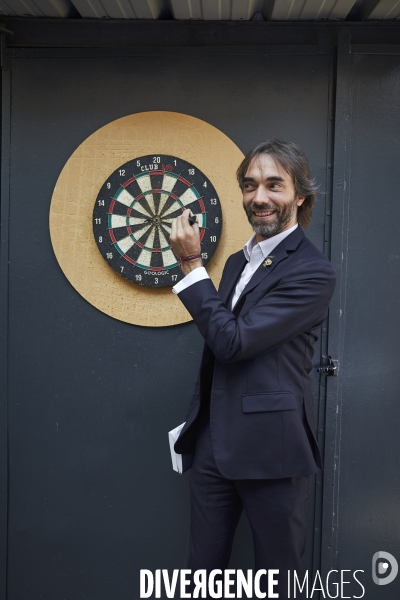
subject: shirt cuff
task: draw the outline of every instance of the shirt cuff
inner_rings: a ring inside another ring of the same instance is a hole
[[[172,286],[172,291],[174,294],[178,294],[188,287],[201,280],[209,278],[207,271],[204,267],[198,267],[192,271],[173,287]]]

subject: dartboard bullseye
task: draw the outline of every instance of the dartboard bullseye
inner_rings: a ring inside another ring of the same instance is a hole
[[[93,230],[96,243],[103,257],[116,272],[128,279],[141,285],[156,287],[172,286],[183,277],[179,264],[169,245],[169,238],[172,220],[188,208],[196,215],[200,230],[201,246],[203,265],[209,261],[217,247],[222,227],[222,215],[220,202],[215,189],[210,181],[196,166],[176,157],[167,155],[149,155],[138,157],[122,165],[107,178],[97,197],[93,213]]]

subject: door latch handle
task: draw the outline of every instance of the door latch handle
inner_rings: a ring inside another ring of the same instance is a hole
[[[329,376],[336,376],[338,375],[339,367],[339,361],[337,360],[332,359],[331,356],[323,356],[322,359],[327,359],[328,363],[328,364],[319,366],[316,370],[320,373],[325,374]]]

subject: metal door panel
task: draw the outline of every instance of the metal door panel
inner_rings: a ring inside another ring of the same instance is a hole
[[[304,53],[286,50],[261,53],[236,50],[212,50],[130,52],[70,50],[14,50],[11,62],[10,255],[9,286],[10,329],[9,366],[9,530],[8,600],[39,597],[51,600],[83,598],[96,600],[138,597],[139,568],[184,568],[188,534],[188,476],[178,477],[171,469],[166,432],[183,420],[199,364],[202,340],[193,323],[170,328],[141,328],[116,321],[96,310],[73,290],[59,268],[51,248],[48,227],[49,204],[56,180],[69,155],[87,136],[106,123],[130,113],[152,110],[170,110],[189,114],[208,121],[233,139],[244,152],[265,138],[277,136],[297,142],[309,156],[313,171],[324,192],[329,189],[330,91],[330,57],[307,47]],[[252,568],[251,545],[247,525],[241,526],[231,563],[236,568]],[[324,250],[327,205],[323,194],[316,206],[309,237]],[[311,490],[307,563],[310,569],[314,547],[314,489]],[[324,399],[315,373],[312,386],[324,420]],[[316,362],[322,349],[316,346]]]
[[[397,48],[361,47],[349,45],[349,36],[342,36],[338,67],[338,104],[341,110],[336,141],[333,211],[332,258],[338,272],[338,292],[330,311],[330,349],[338,356],[340,363],[339,378],[329,381],[328,410],[330,424],[336,423],[336,437],[331,426],[327,427],[329,460],[326,466],[325,487],[327,491],[324,521],[323,565],[326,572],[330,569],[364,569],[365,598],[397,598],[400,590],[400,580],[378,588],[371,580],[371,559],[377,551],[386,551],[400,559],[398,506],[400,457],[398,426],[400,416],[399,397],[398,341],[400,333],[399,300],[399,233],[400,207],[398,200],[398,170],[400,137],[399,100],[400,78],[400,53]],[[354,583],[345,587],[348,595],[361,593],[361,588]]]

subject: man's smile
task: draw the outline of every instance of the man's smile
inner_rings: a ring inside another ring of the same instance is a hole
[[[253,210],[253,214],[258,218],[267,219],[271,217],[276,211],[273,209],[269,209],[271,210]]]

